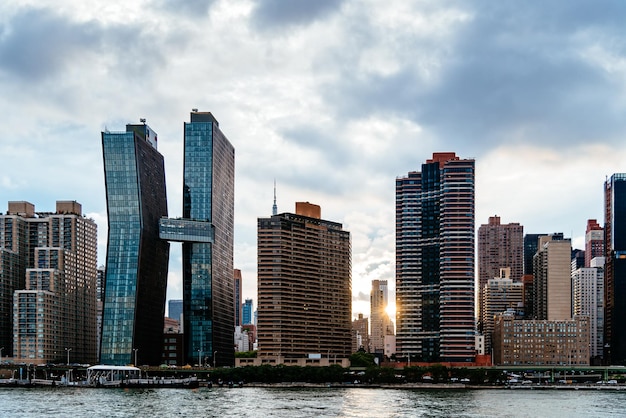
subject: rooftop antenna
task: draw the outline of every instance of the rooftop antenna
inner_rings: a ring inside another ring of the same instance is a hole
[[[277,215],[277,211],[276,196],[276,181],[274,178],[274,199],[272,209],[272,215]]]

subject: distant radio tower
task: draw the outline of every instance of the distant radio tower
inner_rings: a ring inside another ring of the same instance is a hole
[[[276,194],[276,181],[274,178],[274,199],[272,209],[272,215],[277,215],[277,211]]]

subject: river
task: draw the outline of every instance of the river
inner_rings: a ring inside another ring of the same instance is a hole
[[[566,417],[613,417],[626,416],[626,391],[522,390],[429,390],[346,388],[323,388],[301,389],[244,387],[240,388],[158,389],[109,389],[56,387],[58,388],[0,388],[0,417],[151,417],[267,417],[284,418],[311,417]]]

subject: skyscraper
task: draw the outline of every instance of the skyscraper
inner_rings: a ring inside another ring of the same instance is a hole
[[[183,312],[183,300],[181,299],[177,299],[173,300],[169,300],[168,305],[168,318],[173,319],[179,321],[181,321]]]
[[[481,289],[483,306],[481,318],[485,340],[485,349],[486,353],[492,353],[492,334],[494,330],[494,316],[511,309],[515,312],[522,312],[524,299],[522,282],[515,282],[505,274],[501,274],[499,277],[495,277],[489,280]],[[508,273],[508,269],[503,269]]]
[[[211,236],[210,243],[191,240],[183,242],[183,280],[185,359],[190,362],[199,356],[218,366],[234,366],[233,336],[234,328],[233,232],[234,228],[234,177],[235,149],[219,128],[219,123],[210,112],[199,112],[195,110],[191,113],[190,123],[184,123],[184,163],[183,218],[199,228],[204,224],[210,228]]]
[[[611,364],[622,365],[626,364],[626,173],[615,173],[605,183],[605,302],[606,306],[605,325],[605,360]]]
[[[385,335],[394,335],[393,324],[386,311],[388,304],[388,287],[387,280],[372,280],[372,286],[370,298],[370,318],[371,324],[370,349],[374,352],[384,350],[384,340]]]
[[[71,351],[73,362],[94,363],[97,359],[96,302],[97,256],[97,228],[94,220],[83,217],[81,205],[74,201],[56,201],[56,213],[39,213],[36,218],[28,218],[27,222],[37,229],[38,235],[33,251],[33,262],[26,270],[25,290],[16,290],[14,294],[14,335],[13,352],[17,361],[42,364],[66,358],[64,350]]]
[[[354,353],[361,349],[366,352],[370,352],[369,323],[368,318],[364,317],[362,313],[359,313],[357,319],[352,320],[352,352]]]
[[[396,337],[398,354],[415,360],[432,361],[472,362],[475,356],[474,285],[475,163],[474,159],[461,159],[453,153],[434,153],[432,158],[422,165],[422,172],[410,172],[407,176],[396,179]]]
[[[241,305],[242,311],[242,325],[246,325],[253,324],[253,300],[251,299],[245,299],[245,302]]]
[[[573,307],[574,315],[589,317],[590,346],[590,356],[600,359],[603,355],[604,341],[603,343],[604,320],[604,257],[594,257],[589,266],[577,269],[572,272],[573,302]]]
[[[563,238],[563,234],[554,234],[539,237],[538,250],[534,258],[534,280],[533,284],[534,298],[534,312],[536,319],[554,321],[572,319],[571,264],[571,240]]]
[[[166,189],[163,157],[157,150],[157,135],[145,124],[127,125],[125,132],[102,132],[102,140],[108,219],[108,238],[105,291],[100,359],[103,364],[122,365],[133,363],[135,353],[140,364],[160,364],[161,360],[169,250],[169,243],[159,239],[159,219],[167,216]]]
[[[598,224],[596,219],[588,219],[585,237],[585,263],[584,267],[590,267],[592,259],[598,257],[604,257],[604,229]]]
[[[96,225],[93,220],[83,217],[81,205],[74,201],[56,201],[56,212],[35,212],[35,206],[28,202],[9,202],[7,215],[0,215],[0,337],[3,354],[24,362],[40,364],[63,359],[65,347],[73,349],[73,357],[81,362],[93,362],[97,360],[96,303]]]
[[[537,251],[538,247],[538,243],[539,237],[547,235],[548,234],[543,233],[541,234],[528,234],[524,235],[524,274],[529,275],[533,275],[533,258]]]
[[[296,202],[296,213],[285,213],[258,219],[258,341],[259,358],[305,358],[310,354],[347,358],[351,353],[351,255],[350,232],[342,230],[342,224],[322,219],[320,207],[309,203]]]
[[[523,226],[518,223],[501,224],[499,216],[489,217],[488,224],[482,224],[478,230],[478,256],[479,318],[482,318],[482,296],[485,284],[490,280],[499,276],[500,269],[505,268],[510,268],[510,277],[513,281],[517,282],[521,281],[524,269],[524,259]]]
[[[16,290],[24,289],[25,285],[26,269],[32,262],[34,253],[31,249],[31,240],[36,247],[38,223],[31,224],[26,221],[30,219],[35,219],[35,208],[33,204],[26,202],[9,202],[7,215],[0,215],[0,277],[2,284],[0,288],[0,347],[4,347],[3,354],[7,356],[13,356],[13,297]],[[42,227],[43,231],[45,234],[45,227]]]

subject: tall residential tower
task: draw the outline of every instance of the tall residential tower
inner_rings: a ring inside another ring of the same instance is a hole
[[[572,319],[571,244],[571,240],[563,238],[563,233],[540,236],[538,243],[538,249],[533,259],[534,267],[533,297],[534,313],[536,319],[554,321]]]
[[[604,248],[604,229],[598,223],[596,219],[588,219],[587,224],[585,238],[585,263],[584,267],[591,267],[591,259],[598,257],[605,257]]]
[[[135,353],[140,364],[160,364],[161,360],[169,250],[169,244],[159,239],[159,219],[167,216],[166,188],[163,156],[157,150],[157,135],[145,124],[127,125],[125,132],[102,132],[102,139],[108,219],[108,241],[100,358],[101,364],[122,365],[133,363]]]
[[[422,165],[422,169],[396,179],[396,337],[398,354],[423,361],[473,362],[475,357],[474,267],[475,223],[475,161],[471,159],[461,159],[453,153],[434,153],[432,158]]]
[[[183,196],[183,218],[199,228],[206,224],[211,234],[209,242],[189,241],[183,242],[183,286],[185,358],[188,363],[199,356],[218,366],[234,366],[234,352],[233,343],[234,321],[233,308],[234,304],[233,253],[234,211],[234,179],[235,149],[219,128],[219,123],[210,112],[199,112],[194,110],[191,114],[191,122],[184,124],[184,173]]]
[[[295,213],[285,213],[258,219],[258,349],[260,358],[279,358],[304,359],[310,354],[327,356],[339,359],[348,357],[351,353],[351,254],[350,233],[342,229],[342,224],[321,219],[320,206],[297,201]]]
[[[372,280],[372,287],[370,297],[370,320],[371,324],[370,333],[370,348],[372,352],[384,351],[385,343],[385,335],[394,335],[393,323],[386,312],[388,305],[388,285],[387,280]]]
[[[190,363],[196,359],[220,366],[232,366],[234,362],[233,334],[234,326],[233,232],[234,226],[234,148],[220,130],[218,122],[210,112],[199,112],[194,108],[190,123],[184,123],[183,218],[168,219],[163,158],[157,151],[157,135],[146,125],[128,125],[125,133],[102,132],[109,219],[109,234],[101,359],[108,364],[126,364],[131,362],[131,352],[141,364],[160,364],[169,248],[168,241],[183,242],[183,297],[184,361]]]
[[[71,350],[73,362],[90,363],[97,361],[97,349],[96,288],[97,272],[96,263],[97,229],[94,221],[83,216],[81,205],[74,201],[56,201],[56,212],[35,212],[34,205],[27,202],[9,202],[9,213],[0,217],[1,254],[16,258],[25,264],[14,265],[14,270],[0,268],[0,277],[3,290],[11,290],[14,273],[22,274],[23,285],[13,289],[11,309],[7,312],[3,303],[2,319],[12,319],[11,342],[4,341],[3,349],[18,362],[37,364],[63,361]]]
[[[499,216],[489,217],[488,224],[482,224],[478,230],[478,287],[479,302],[478,317],[482,319],[483,303],[482,297],[485,286],[488,281],[500,276],[501,269],[508,268],[510,273],[509,278],[515,282],[520,282],[524,272],[524,259],[523,226],[518,223],[501,224]]]

